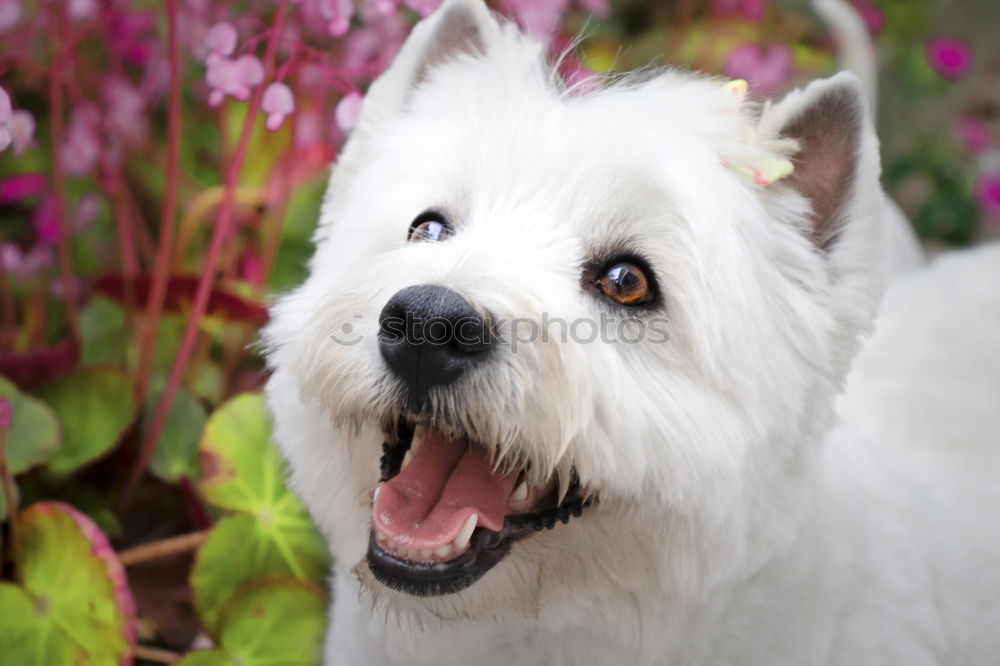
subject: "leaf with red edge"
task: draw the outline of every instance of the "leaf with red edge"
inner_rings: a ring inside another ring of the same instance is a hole
[[[68,372],[77,365],[79,358],[79,347],[71,340],[65,340],[51,347],[40,347],[21,352],[0,352],[0,374],[4,375],[22,389],[29,390]]]
[[[56,502],[39,502],[20,514],[21,552],[21,584],[0,583],[0,654],[5,664],[79,666],[127,666],[131,664],[135,643],[135,607],[123,566],[105,536],[90,519],[67,504]]]
[[[250,301],[220,288],[216,288],[211,290],[205,314],[234,322],[245,322],[259,327],[267,323],[268,315],[265,307],[261,304]],[[148,296],[151,291],[152,281],[148,275],[130,279],[119,275],[105,275],[98,278],[95,283],[95,290],[116,300],[124,306],[145,309]],[[168,279],[164,310],[181,312],[189,309],[194,300],[200,278],[196,276],[174,276]]]

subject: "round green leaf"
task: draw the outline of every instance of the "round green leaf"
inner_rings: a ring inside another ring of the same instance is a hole
[[[274,507],[283,502],[290,495],[284,481],[286,475],[284,463],[269,437],[271,428],[262,395],[258,393],[246,393],[235,397],[223,404],[209,417],[201,440],[201,459],[203,472],[200,487],[207,501],[220,508],[250,513],[273,513]]]
[[[191,653],[181,660],[176,666],[320,666],[326,603],[325,595],[316,586],[288,580],[267,580],[241,589],[223,611],[218,649]]]
[[[39,396],[55,411],[64,434],[62,447],[49,459],[48,469],[56,475],[65,475],[102,455],[114,447],[132,422],[136,411],[136,402],[132,386],[127,376],[115,369],[103,367],[87,367],[48,384],[39,391]]]
[[[199,442],[206,419],[205,410],[199,401],[189,393],[182,389],[177,392],[150,462],[150,468],[153,474],[166,482],[175,482],[184,477],[194,480],[199,478],[201,471],[199,460]],[[145,413],[147,423],[151,420],[160,396],[156,394],[147,402]]]
[[[135,609],[122,565],[99,529],[87,518],[67,505],[56,502],[42,502],[21,513],[22,585],[0,583],[0,652],[4,663],[73,666],[116,666],[130,661],[135,641]]]
[[[11,474],[19,474],[34,466],[47,460],[59,446],[59,425],[54,412],[43,402],[18,390],[16,386],[5,378],[0,377],[0,397],[5,397],[10,401],[11,415],[11,428],[6,431],[6,460]]]
[[[123,309],[111,300],[101,297],[95,297],[80,311],[80,325],[82,342],[81,359],[82,364],[89,365],[104,363],[118,363],[125,359],[127,346],[125,341],[129,339],[126,315]]]
[[[204,626],[215,634],[220,611],[239,588],[262,577],[287,576],[303,581],[321,582],[329,570],[329,559],[324,541],[314,527],[305,511],[290,494],[289,504],[269,520],[262,520],[250,515],[227,516],[215,525],[208,539],[199,551],[191,576],[195,605]]]

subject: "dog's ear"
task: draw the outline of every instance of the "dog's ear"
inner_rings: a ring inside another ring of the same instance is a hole
[[[439,9],[416,25],[390,66],[370,87],[365,97],[355,126],[336,164],[327,197],[333,200],[346,187],[352,176],[366,161],[368,138],[377,134],[384,124],[400,114],[413,90],[427,79],[433,68],[463,56],[485,53],[491,41],[501,28],[483,0],[445,0]]]
[[[810,204],[804,230],[825,262],[832,301],[828,304],[840,321],[839,358],[844,372],[857,347],[858,335],[869,328],[881,297],[884,279],[885,224],[883,219],[884,199],[879,180],[880,170],[878,144],[862,84],[853,74],[842,73],[791,93],[765,113],[769,133],[797,141],[799,149],[792,157],[794,172],[783,183],[797,191]]]
[[[817,247],[829,251],[838,240],[859,204],[865,204],[872,194],[879,193],[877,145],[868,115],[867,102],[858,79],[851,74],[843,74],[815,82],[803,90],[792,92],[772,109],[780,124],[779,135],[798,142],[799,150],[792,158],[794,172],[786,182],[806,198],[811,206],[811,236]]]

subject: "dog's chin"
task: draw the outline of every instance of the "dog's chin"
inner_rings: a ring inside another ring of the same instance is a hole
[[[530,483],[530,461],[514,468],[496,464],[494,448],[464,433],[448,432],[432,424],[404,422],[387,429],[381,462],[381,479],[373,492],[372,525],[366,563],[375,580],[394,590],[420,597],[452,594],[472,586],[508,555],[514,542],[581,516],[598,498],[581,487],[574,471],[562,493],[554,476],[541,484]]]

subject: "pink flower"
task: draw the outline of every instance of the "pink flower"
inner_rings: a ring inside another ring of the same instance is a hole
[[[756,95],[770,97],[780,93],[791,73],[793,58],[790,48],[783,44],[774,44],[765,49],[755,44],[745,44],[736,48],[730,53],[725,62],[726,75],[734,79],[746,79]]]
[[[53,246],[57,245],[60,239],[59,224],[57,213],[58,208],[56,199],[50,195],[45,198],[40,205],[36,208],[32,219],[36,240],[44,245]]]
[[[611,7],[608,0],[578,0],[578,3],[581,9],[600,18],[605,18],[609,16],[611,12]]]
[[[516,19],[526,32],[541,40],[548,40],[556,31],[569,4],[569,0],[504,0],[503,4]]]
[[[66,7],[67,14],[70,19],[77,22],[87,20],[95,15],[97,8],[97,4],[95,0],[68,0]]]
[[[337,125],[345,134],[355,127],[360,111],[363,99],[360,93],[352,92],[342,98],[335,108],[335,119]]]
[[[987,124],[982,120],[976,116],[966,115],[959,119],[958,124],[958,134],[963,145],[968,152],[974,155],[978,155],[985,152],[990,148],[992,141],[990,130]]]
[[[238,36],[236,28],[230,23],[222,22],[214,25],[206,31],[204,38],[204,45],[209,53],[214,53],[223,56],[230,56],[234,51],[236,47]]]
[[[367,16],[387,16],[392,14],[396,11],[397,5],[397,0],[362,0],[362,13]]]
[[[353,0],[317,0],[317,9],[321,17],[326,21],[329,34],[335,37],[340,37],[346,34],[350,28],[351,20],[354,10],[354,5]]]
[[[109,112],[106,117],[109,130],[122,137],[131,144],[138,144],[143,142],[148,132],[148,126],[145,99],[140,89],[121,76],[110,75],[103,78],[101,82],[101,89],[103,100]]]
[[[874,35],[879,34],[883,29],[885,22],[885,17],[883,12],[879,9],[869,0],[853,0],[854,5],[861,15],[869,30]]]
[[[14,153],[20,155],[30,144],[34,134],[36,125],[33,117],[27,111],[21,110],[16,110],[12,114],[8,124],[8,130],[11,135]]]
[[[51,267],[53,259],[51,249],[45,245],[37,244],[29,252],[24,252],[14,243],[2,243],[0,247],[0,265],[6,273],[14,275],[19,281],[25,281],[38,274],[47,270]]]
[[[99,133],[100,117],[96,107],[91,104],[84,104],[77,107],[72,113],[63,144],[60,148],[60,157],[67,172],[72,175],[81,175],[91,171],[100,156],[100,142]]]
[[[0,0],[0,33],[4,33],[9,31],[18,25],[23,15],[23,10],[20,0]]]
[[[43,173],[36,172],[16,175],[10,177],[0,183],[0,204],[8,204],[23,199],[37,196],[44,192],[46,187],[46,179]]]
[[[251,249],[246,249],[239,260],[239,274],[242,279],[252,284],[263,284],[265,277],[263,262],[261,256],[255,251]]]
[[[283,82],[274,82],[265,89],[262,101],[262,111],[267,114],[266,127],[272,131],[277,131],[281,127],[285,120],[295,109],[295,100],[292,91]]]
[[[438,8],[441,4],[441,0],[405,0],[405,5],[410,9],[422,17],[426,17]]]
[[[0,151],[5,150],[13,141],[12,133],[9,126],[13,115],[12,104],[8,93],[2,88],[0,88]]]
[[[945,78],[953,80],[961,79],[968,74],[972,67],[973,55],[971,47],[961,40],[943,36],[935,36],[928,40],[925,49],[925,55],[930,65],[937,73]]]
[[[212,89],[208,98],[209,106],[216,107],[222,103],[226,95],[231,96],[240,101],[245,101],[249,98],[252,87],[261,83],[264,75],[262,63],[253,55],[244,55],[234,60],[212,53],[207,60],[206,80]]]
[[[1000,172],[986,174],[981,174],[976,181],[974,189],[974,195],[984,215],[992,221],[996,222],[1000,220]]]

